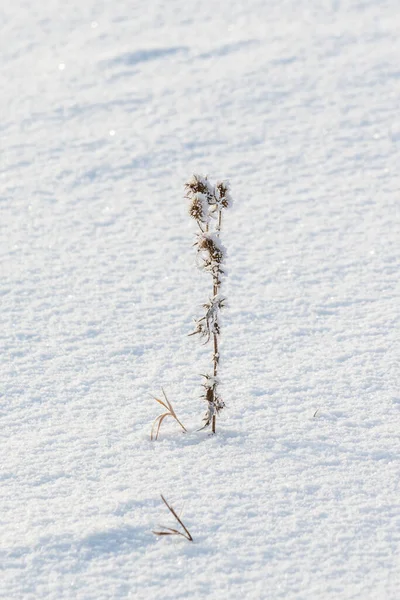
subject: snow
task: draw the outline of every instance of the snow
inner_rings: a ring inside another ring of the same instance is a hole
[[[42,2],[3,3],[1,8],[0,101],[0,295],[0,416],[0,518],[1,596],[8,600],[234,598],[284,600],[397,600],[400,588],[399,459],[400,455],[399,318],[400,148],[399,1],[250,0],[244,3],[187,0],[116,2],[46,0]],[[226,407],[217,421],[217,436],[197,431],[202,419],[201,378],[210,362],[209,351],[188,337],[200,303],[210,294],[208,278],[197,271],[192,246],[194,224],[187,214],[183,183],[195,172],[207,173],[212,181],[229,178],[235,204],[224,216],[222,238],[228,252],[228,273],[219,377]],[[162,387],[190,434],[183,434],[173,419],[164,420],[157,443],[149,441]],[[159,494],[179,512],[194,539],[156,537],[150,532],[160,524],[176,527]]]

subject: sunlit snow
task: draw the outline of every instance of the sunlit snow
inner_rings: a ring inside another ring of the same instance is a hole
[[[224,600],[397,600],[400,596],[400,366],[399,362],[400,156],[400,5],[398,0],[299,0],[98,2],[47,0],[43,2],[3,2],[0,11],[0,340],[1,356],[0,387],[0,597],[9,600],[213,599]],[[226,308],[223,321],[218,377],[225,407],[217,421],[217,435],[200,430],[204,409],[202,375],[210,371],[211,351],[188,336],[204,301],[210,300],[210,276],[196,269],[196,223],[189,217],[184,184],[195,173],[207,174],[213,182],[229,179],[235,206],[224,215],[221,239],[227,250]],[[162,388],[188,431],[185,435],[171,417],[162,422],[158,442],[149,442]],[[180,513],[194,540],[154,536],[151,531],[160,526],[177,527],[160,494]]]

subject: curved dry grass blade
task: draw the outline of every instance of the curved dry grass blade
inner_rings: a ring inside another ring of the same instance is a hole
[[[175,412],[173,410],[173,408],[167,397],[164,389],[162,387],[162,392],[169,409],[170,409],[171,412]]]
[[[154,396],[152,396],[153,398],[154,399],[165,408],[168,410],[168,406],[161,400]]]
[[[161,496],[163,500],[166,504],[169,509],[180,524],[184,530],[184,533],[178,530],[160,525],[164,529],[161,531],[152,530],[152,534],[160,536],[177,535],[183,537],[189,541],[194,541],[190,533],[181,520],[175,512],[173,508],[169,506],[165,499]]]
[[[151,441],[153,441],[153,435],[154,429],[157,423],[159,417],[157,417],[154,422],[151,429]]]
[[[158,438],[159,433],[161,425],[163,421],[168,415],[170,413],[165,413],[159,417],[159,421],[156,435],[155,440],[159,439]]]
[[[161,498],[167,507],[181,526],[184,530],[186,534],[187,535],[183,537],[186,537],[189,541],[193,541],[193,539],[189,531],[183,523],[182,521],[173,508],[168,503],[162,494],[161,493]]]
[[[174,418],[180,426],[184,432],[188,431],[178,418],[172,405],[168,399],[164,390],[165,389],[161,389],[165,399],[165,402],[154,396],[153,397],[157,402],[167,409],[168,412],[162,414],[157,417],[154,422],[151,431],[151,442],[153,439],[157,440],[162,422],[166,416],[170,416]],[[154,437],[154,432],[157,427],[157,431]]]
[[[158,416],[153,424],[151,432],[151,441],[158,439],[159,432],[161,424],[165,417],[166,417],[170,414],[169,413],[165,413],[163,414]],[[155,438],[154,435],[154,429],[156,428],[157,424],[158,422],[157,432],[156,430]]]
[[[156,531],[152,530],[152,533],[159,536],[163,536],[176,535],[184,537],[186,539],[188,539],[186,535],[183,533],[173,529],[167,528],[166,529],[168,530],[164,531]]]
[[[172,405],[169,401],[165,393],[164,389],[162,389],[163,394],[168,405],[170,412],[171,416],[176,420],[183,430],[185,432],[187,431],[183,424],[181,423],[176,414],[174,409],[173,409]]]
[[[151,441],[153,441],[153,436],[156,441],[157,440],[162,420],[167,416],[168,416],[169,413],[165,413],[163,414],[158,416],[155,420],[152,427],[151,432]],[[154,436],[154,429],[156,428],[157,424],[158,422],[158,426],[157,431],[155,437]]]
[[[163,532],[159,532],[163,535],[180,535],[184,537],[186,537],[183,533],[175,529],[168,527],[162,526],[161,524],[160,528],[161,526],[164,530]],[[158,533],[153,531],[153,533],[158,534]]]

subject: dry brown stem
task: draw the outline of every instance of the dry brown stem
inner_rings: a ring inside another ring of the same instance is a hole
[[[169,505],[167,501],[161,493],[161,498],[167,507],[174,517],[178,522],[183,529],[184,533],[176,529],[171,528],[167,527],[161,525],[163,531],[152,531],[153,534],[160,536],[174,535],[178,535],[183,537],[189,541],[194,541],[189,531],[175,511],[172,506]]]

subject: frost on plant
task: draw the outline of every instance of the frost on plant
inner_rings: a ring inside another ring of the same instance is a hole
[[[205,311],[204,316],[196,320],[196,330],[189,335],[199,334],[205,341],[206,344],[213,334],[220,335],[220,319],[219,317],[221,309],[225,307],[225,298],[218,294],[202,305]]]
[[[218,392],[219,380],[217,376],[220,359],[219,348],[219,338],[221,331],[220,313],[225,305],[225,299],[220,292],[223,278],[225,274],[224,265],[226,251],[220,240],[223,210],[230,207],[232,203],[228,181],[219,181],[213,186],[206,176],[196,174],[185,184],[186,196],[189,202],[189,214],[196,222],[199,228],[194,245],[197,249],[198,265],[202,270],[210,274],[212,278],[212,293],[208,301],[203,304],[204,314],[195,321],[195,329],[190,335],[198,334],[205,344],[212,340],[213,346],[212,362],[213,366],[212,374],[205,374],[203,384],[204,392],[203,397],[207,404],[203,428],[210,426],[215,434],[216,416],[225,405]]]

